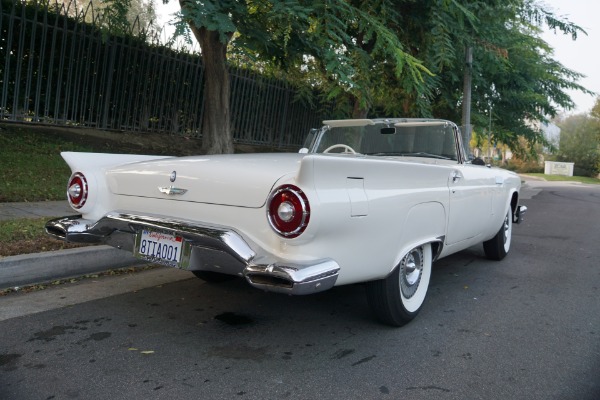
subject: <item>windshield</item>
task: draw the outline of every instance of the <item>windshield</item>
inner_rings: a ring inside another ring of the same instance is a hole
[[[452,160],[457,160],[457,148],[452,124],[445,121],[423,121],[419,120],[413,121],[408,120],[401,122],[373,122],[365,123],[360,126],[336,126],[344,123],[337,121],[330,121],[332,125],[323,129],[315,144],[314,152],[321,153],[359,153],[367,155],[384,156],[404,156],[425,157]]]

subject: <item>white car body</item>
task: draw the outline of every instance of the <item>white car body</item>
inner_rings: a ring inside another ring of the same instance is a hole
[[[86,181],[74,180],[86,194],[71,188],[73,206],[80,215],[48,221],[48,234],[67,241],[105,243],[132,251],[140,246],[140,228],[182,237],[187,246],[177,267],[197,271],[243,276],[256,288],[291,294],[307,294],[329,289],[333,286],[360,282],[385,281],[413,249],[421,249],[413,255],[426,267],[412,271],[407,282],[414,286],[403,306],[404,314],[398,323],[382,317],[385,322],[400,326],[416,315],[424,299],[429,277],[427,263],[477,244],[497,238],[502,227],[519,221],[526,208],[518,206],[519,177],[512,172],[465,162],[458,129],[449,121],[392,119],[327,121],[309,148],[297,154],[287,153],[176,157],[136,156],[108,154],[62,153],[74,175],[84,176]],[[452,137],[454,149],[452,160],[423,153],[397,155],[372,155],[349,152],[335,154],[321,151],[328,133],[341,131],[338,136],[346,138],[365,128],[382,135],[372,140],[399,141],[403,129],[421,129],[437,129],[447,143]],[[278,233],[272,218],[284,224],[304,217],[300,234]],[[302,215],[285,201],[301,191],[295,205],[309,208]],[[409,304],[422,281],[426,288],[416,305]],[[269,210],[274,197],[281,195],[282,200],[273,217]],[[511,246],[509,231],[503,247]],[[291,191],[275,195],[281,186]]]

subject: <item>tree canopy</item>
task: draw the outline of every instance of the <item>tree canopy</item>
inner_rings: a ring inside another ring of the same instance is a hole
[[[546,121],[560,109],[574,106],[565,90],[574,89],[590,93],[577,82],[582,75],[555,61],[551,47],[540,38],[541,29],[547,27],[576,39],[584,30],[568,20],[558,17],[541,2],[534,0],[325,0],[202,0],[179,0],[181,5],[180,34],[185,23],[200,43],[205,64],[205,87],[206,95],[203,131],[206,152],[231,152],[233,148],[229,131],[227,58],[232,59],[261,70],[270,70],[305,88],[307,93],[320,92],[325,100],[334,101],[341,117],[364,117],[369,116],[439,117],[460,121],[462,101],[465,48],[473,48],[472,124],[480,128],[492,126],[493,141],[504,143],[518,151],[520,137],[531,145],[544,140],[534,121]]]
[[[559,147],[556,156],[557,161],[574,162],[574,171],[575,175],[595,177],[600,173],[600,97],[598,97],[593,108],[589,114],[581,114],[569,116],[557,122],[558,125],[561,129]]]
[[[463,93],[463,79],[465,64],[465,48],[473,47],[472,124],[481,130],[489,128],[491,119],[493,141],[505,143],[517,150],[519,136],[531,144],[544,140],[534,121],[546,122],[549,117],[554,117],[560,108],[570,108],[574,105],[566,93],[567,89],[586,90],[576,82],[581,78],[581,74],[568,69],[553,59],[552,48],[540,38],[541,29],[545,26],[574,38],[585,33],[581,28],[568,21],[557,18],[540,3],[520,0],[498,1],[418,1],[400,0],[395,2],[401,19],[397,21],[401,41],[433,74],[424,76],[423,87],[416,91],[387,75],[385,81],[371,86],[392,88],[394,95],[380,98],[379,108],[385,114],[390,112],[410,116],[436,116],[460,122]],[[397,100],[390,103],[390,97]]]
[[[393,69],[394,76],[399,79],[407,79],[413,86],[420,89],[423,75],[430,73],[418,59],[404,51],[404,47],[390,23],[397,16],[392,0],[360,1],[331,1],[297,0],[262,1],[210,0],[199,2],[188,0],[180,0],[182,21],[186,22],[200,44],[205,65],[205,90],[210,100],[205,103],[203,130],[204,149],[208,152],[232,152],[228,105],[229,86],[226,65],[227,56],[231,54],[240,55],[286,73],[291,70],[302,71],[317,71],[305,83],[326,92],[326,99],[336,99],[347,93],[359,100],[362,108],[367,109],[373,81],[371,72],[376,59]]]

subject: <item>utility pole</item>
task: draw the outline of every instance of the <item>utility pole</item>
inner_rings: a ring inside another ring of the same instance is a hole
[[[490,100],[489,105],[489,122],[488,137],[489,151],[490,161],[493,157],[492,146],[491,138],[492,130],[492,104]]]
[[[462,124],[462,134],[463,146],[467,154],[470,155],[470,144],[472,130],[471,123],[471,92],[473,53],[472,47],[470,46],[466,48],[464,76],[463,97]]]

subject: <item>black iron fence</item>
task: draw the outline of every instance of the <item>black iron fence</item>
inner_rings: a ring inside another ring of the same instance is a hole
[[[165,133],[200,137],[203,105],[203,68],[201,57],[184,49],[174,49],[161,43],[158,35],[143,30],[124,36],[107,35],[102,28],[102,15],[94,15],[91,7],[73,12],[73,8],[60,3],[13,0],[0,0],[0,120],[81,126],[101,129]],[[330,109],[309,106],[296,100],[296,90],[285,82],[262,76],[252,71],[231,67],[231,97],[232,129],[235,141],[241,143],[266,144],[278,147],[291,147],[300,145],[310,128],[319,126]]]

